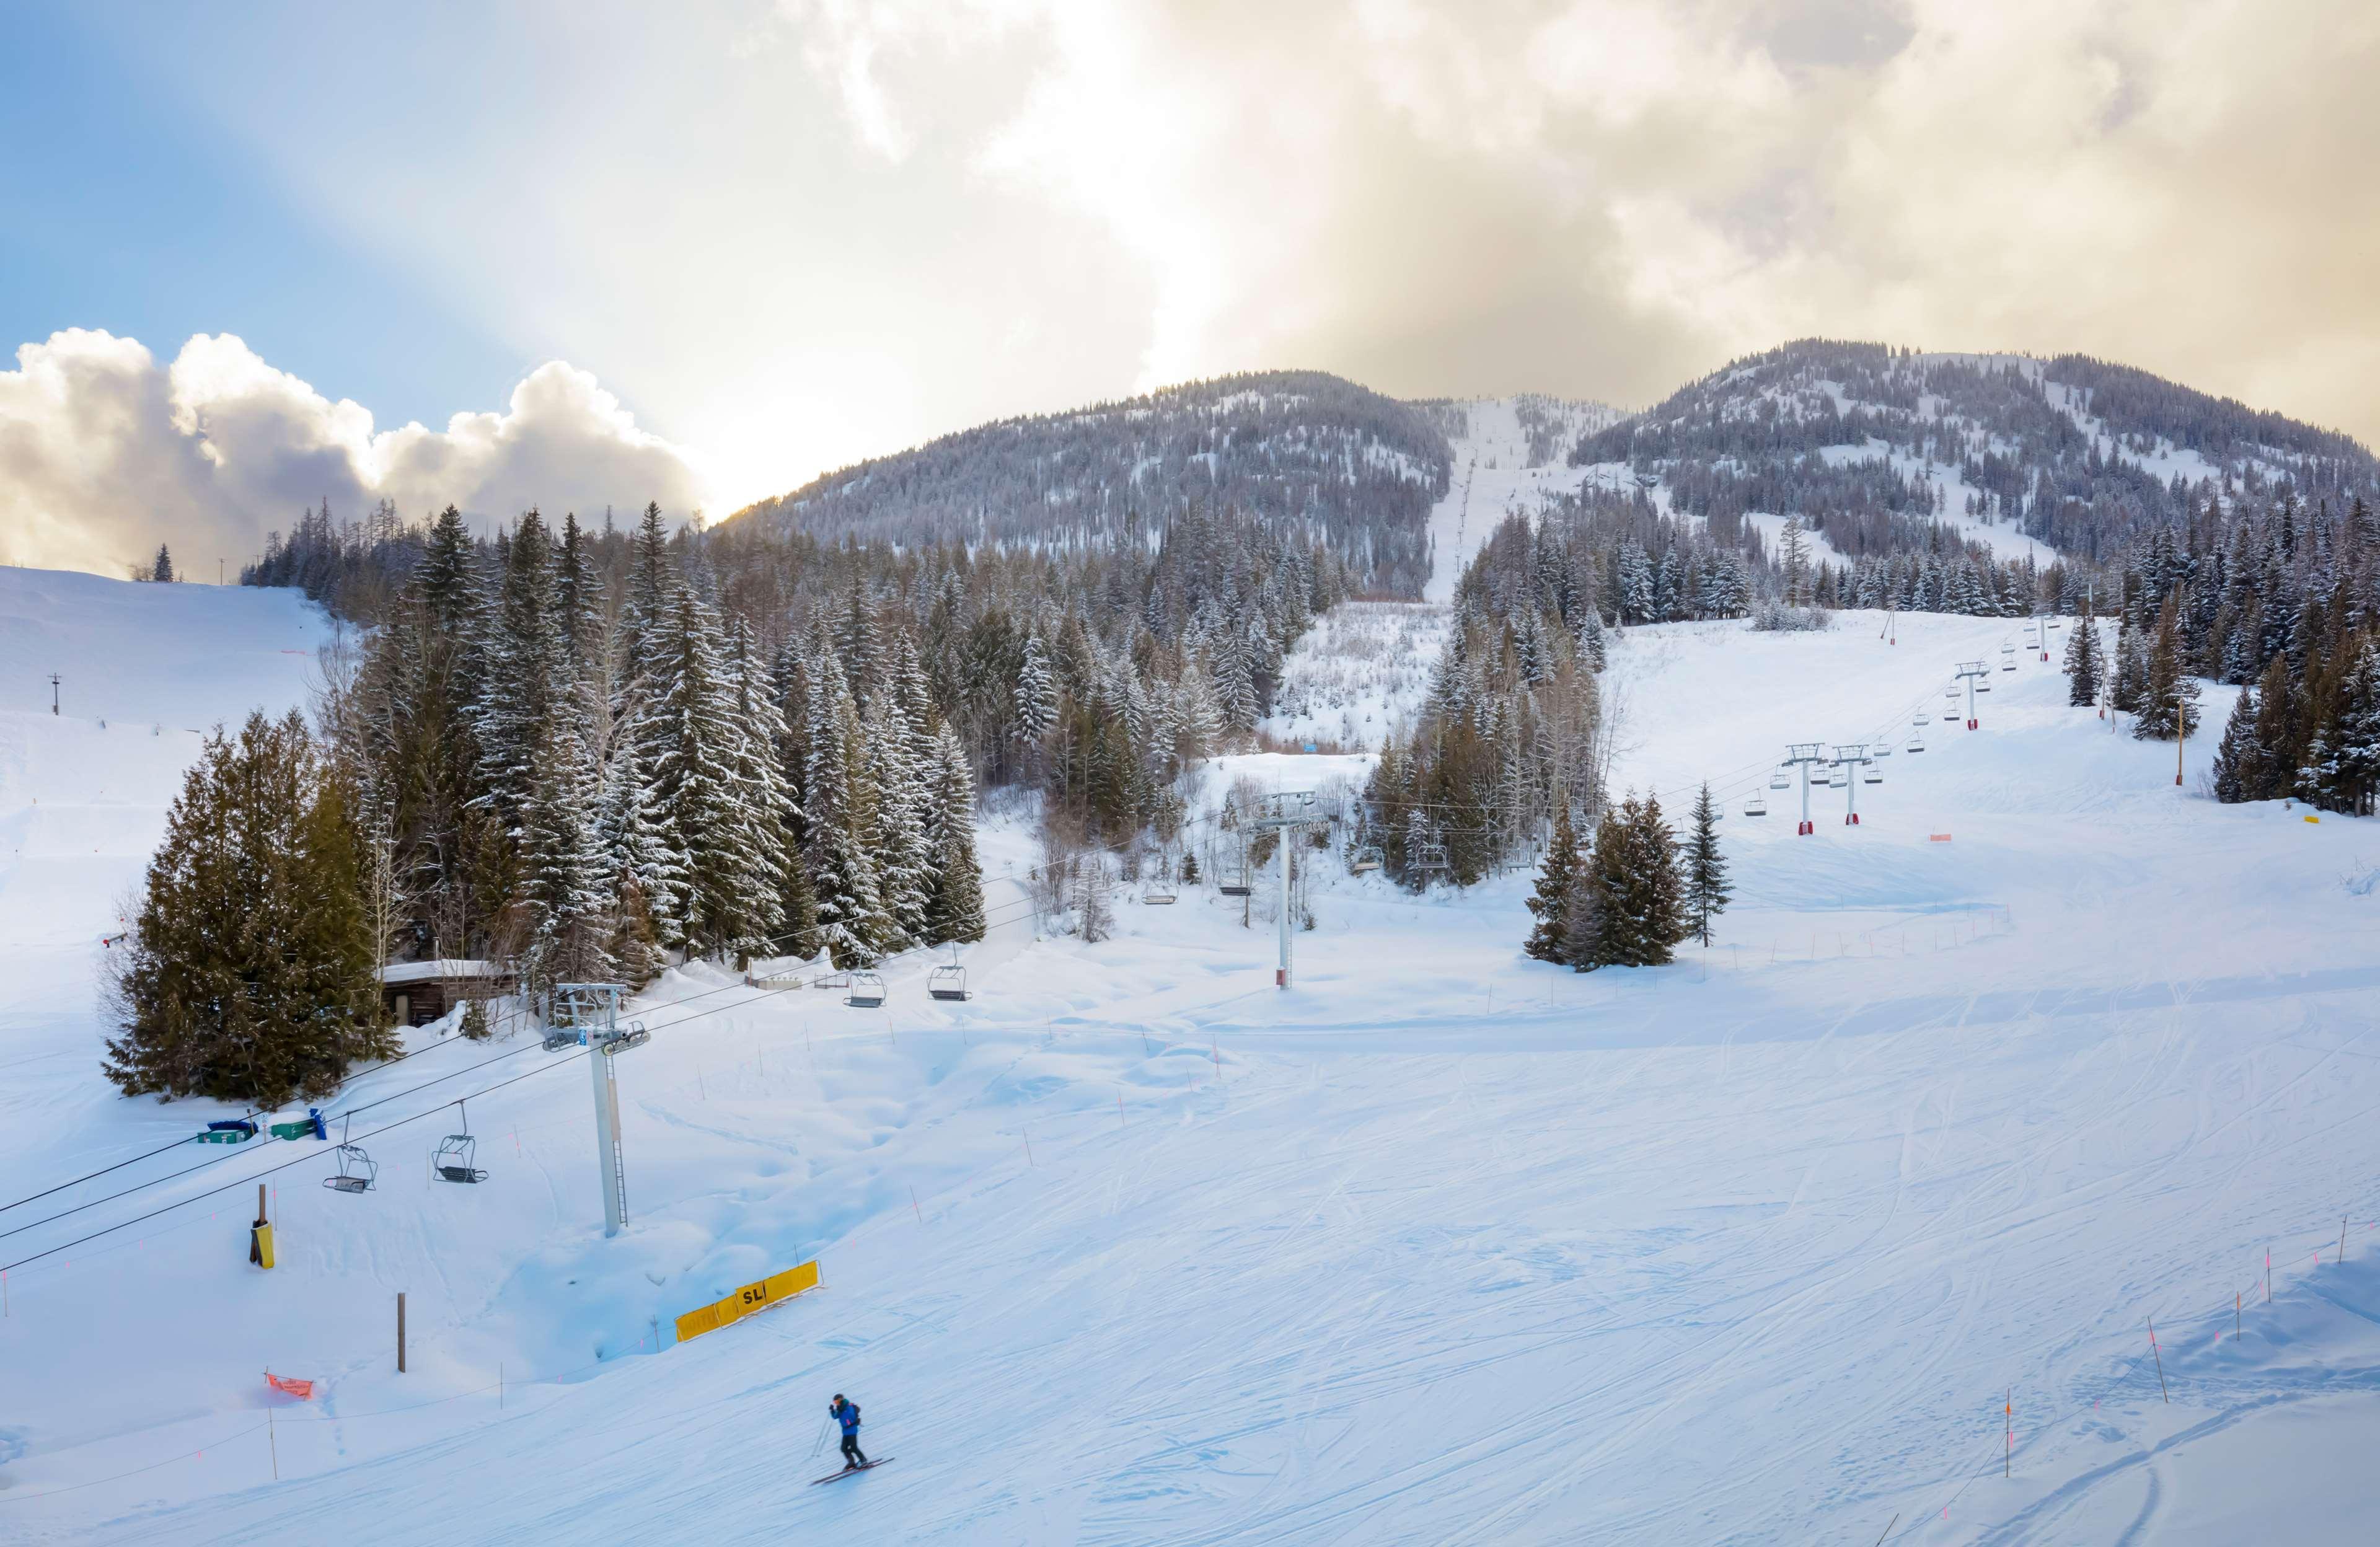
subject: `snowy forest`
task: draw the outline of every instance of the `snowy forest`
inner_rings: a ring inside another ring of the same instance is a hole
[[[1447,491],[1451,458],[1446,437],[1427,412],[1319,372],[1274,372],[1221,377],[1062,414],[1009,419],[942,437],[916,449],[837,471],[731,518],[832,542],[848,537],[913,548],[941,543],[995,544],[1068,552],[1151,544],[1184,509],[1230,510],[1289,531],[1337,556],[1361,591],[1416,597],[1431,568],[1426,523],[1432,505]]]
[[[2213,492],[2263,503],[2292,491],[2302,500],[2345,500],[2380,489],[2380,464],[2353,439],[2169,383],[2150,373],[2071,354],[2046,359],[1925,355],[1887,346],[1807,339],[1737,361],[1682,389],[1646,412],[1582,436],[1570,454],[1573,465],[1621,462],[1668,483],[1676,508],[1705,518],[1724,540],[1747,511],[1803,516],[1846,556],[1936,551],[1945,539],[1930,530],[1944,513],[1935,470],[1953,472],[1981,501],[1968,515],[2011,526],[2072,557],[2106,560],[2158,526],[2183,522]]]

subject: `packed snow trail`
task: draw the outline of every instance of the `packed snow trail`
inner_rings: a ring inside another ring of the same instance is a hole
[[[1170,909],[1123,906],[1114,942],[1019,942],[961,1006],[901,989],[882,1015],[809,993],[750,995],[698,968],[653,986],[655,1041],[620,1062],[632,1226],[602,1240],[583,1076],[570,1064],[470,1103],[490,1181],[436,1188],[418,1171],[443,1122],[384,1144],[382,1188],[352,1200],[284,1175],[281,1269],[246,1267],[243,1219],[194,1219],[10,1278],[0,1383],[42,1395],[0,1415],[0,1531],[35,1541],[225,1541],[337,1520],[344,1542],[842,1535],[872,1541],[1875,1541],[1928,1542],[2221,1540],[2208,1521],[2298,1520],[2309,1496],[2371,1504],[2319,1467],[2374,1443],[2380,1084],[2372,828],[2269,806],[2223,809],[2171,785],[2172,749],[2113,736],[2034,660],[1996,678],[1980,732],[1944,732],[1861,795],[1862,827],[1726,817],[1739,904],[1673,968],[1577,976],[1520,958],[1526,877],[1417,899],[1372,880],[1322,887],[1293,993],[1269,989],[1271,935],[1196,889]],[[1629,716],[1619,783],[1674,795],[1716,770],[1763,769],[1787,738],[1859,739],[2010,630],[2002,620],[1905,619],[1897,647],[1856,616],[1830,635],[1755,636],[1733,625],[1631,629],[1613,654]],[[215,1114],[93,1094],[90,1044],[14,1076],[6,1174],[54,1179]],[[832,1391],[860,1393],[896,1469],[855,1489],[811,1489],[797,1451]],[[721,1333],[653,1354],[662,1318],[812,1255],[823,1287]],[[261,1414],[265,1366],[324,1382],[318,1400]],[[412,1372],[390,1369],[390,1303],[402,1288],[416,1319]],[[2230,1309],[2273,1246],[2274,1303]],[[2143,1329],[2155,1316],[2174,1401],[2161,1401]],[[2014,1388],[2014,1477],[2000,1479],[2003,1392]]]

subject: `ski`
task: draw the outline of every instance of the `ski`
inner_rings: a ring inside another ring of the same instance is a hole
[[[812,1486],[830,1482],[865,1471],[887,1463],[894,1457],[887,1456],[860,1466],[844,1468],[829,1475],[813,1480]]]

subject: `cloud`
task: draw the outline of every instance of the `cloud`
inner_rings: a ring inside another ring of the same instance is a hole
[[[383,497],[414,519],[451,503],[478,517],[505,519],[525,509],[638,508],[650,499],[680,515],[700,505],[704,483],[685,451],[638,428],[630,413],[589,373],[554,360],[516,384],[504,412],[456,413],[442,432],[413,423],[377,432],[370,411],[351,400],[330,401],[301,379],[270,366],[233,335],[197,335],[164,367],[138,341],[76,328],[18,348],[18,370],[0,372],[0,562],[114,572],[168,542],[195,573],[218,554],[236,566],[260,550],[269,530],[286,529],[299,510],[327,498],[335,515],[354,516]]]
[[[1408,396],[1548,387],[1638,403],[1732,356],[1811,332],[1929,346],[2099,352],[2373,437],[2380,408],[2361,387],[2380,366],[2380,312],[2367,277],[2380,262],[2380,213],[2339,194],[2364,180],[2364,148],[2380,139],[2380,11],[2345,0],[2273,10],[2221,0],[1371,0],[1295,6],[1051,0],[973,5],[956,34],[930,26],[941,0],[786,5],[818,88],[840,104],[856,151],[912,164],[932,145],[925,122],[994,184],[1100,227],[1149,279],[1139,384],[1255,365],[1323,364]],[[954,121],[948,78],[983,54],[989,32],[1014,79]]]

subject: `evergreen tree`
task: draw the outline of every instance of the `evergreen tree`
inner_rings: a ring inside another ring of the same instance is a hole
[[[2089,708],[2097,702],[2104,668],[2103,652],[2099,645],[2094,620],[2087,615],[2076,622],[2064,654],[2064,669],[2070,684],[2070,705]]]
[[[807,739],[808,758],[806,781],[809,871],[817,905],[817,939],[839,968],[868,968],[879,960],[894,928],[884,905],[868,838],[875,824],[874,790],[866,762],[862,730],[846,679],[840,671],[823,670],[813,674]]]
[[[1607,810],[1598,831],[1588,875],[1600,917],[1599,966],[1658,966],[1673,959],[1672,949],[1690,933],[1678,870],[1675,842],[1655,798],[1632,798]]]
[[[909,727],[898,698],[887,688],[875,696],[865,722],[865,765],[874,791],[874,821],[867,837],[875,862],[881,899],[893,929],[883,944],[887,949],[902,949],[925,940],[934,880],[920,799],[930,792],[924,771],[912,763]]]
[[[1694,933],[1706,948],[1710,944],[1710,920],[1723,909],[1731,897],[1726,863],[1719,848],[1717,825],[1720,815],[1706,781],[1701,787],[1692,814],[1693,827],[1682,856],[1686,911]]]
[[[2257,740],[2255,731],[2257,713],[2255,690],[2245,688],[2237,698],[2213,760],[2212,779],[2216,798],[2225,804],[2262,798],[2270,780],[2269,758]]]
[[[2145,684],[2139,699],[2133,735],[2140,739],[2184,739],[2197,729],[2199,687],[2187,672],[2176,599],[2169,596],[2162,609],[2149,648]]]
[[[979,941],[986,932],[980,871],[975,847],[975,786],[966,756],[954,732],[945,725],[937,735],[932,781],[933,822],[929,836],[934,857],[933,890],[928,904],[925,940],[930,944]]]
[[[168,815],[165,837],[150,864],[136,924],[113,968],[111,1004],[121,1035],[108,1041],[103,1071],[127,1094],[195,1095],[274,1107],[298,1095],[317,1100],[334,1090],[352,1062],[394,1054],[397,1041],[382,1024],[375,975],[379,953],[366,907],[367,871],[354,821],[353,795],[320,757],[296,713],[277,723],[253,713],[234,741],[219,730],[208,737]]]
[[[152,581],[168,583],[176,581],[177,578],[167,545],[161,543],[152,564],[147,579]]]
[[[2112,708],[2121,713],[2139,713],[2149,690],[2149,663],[2141,630],[2133,627],[2128,617],[2119,624],[2115,657],[2115,668],[2109,688],[2109,700]]]
[[[1038,746],[1047,737],[1058,720],[1058,696],[1047,652],[1038,629],[1026,638],[1023,663],[1016,677],[1014,692],[1014,723],[1017,737],[1029,746]]]
[[[1567,929],[1571,900],[1581,887],[1581,860],[1575,834],[1566,807],[1558,810],[1552,836],[1533,894],[1525,902],[1536,920],[1523,949],[1528,956],[1553,963],[1568,960]]]

